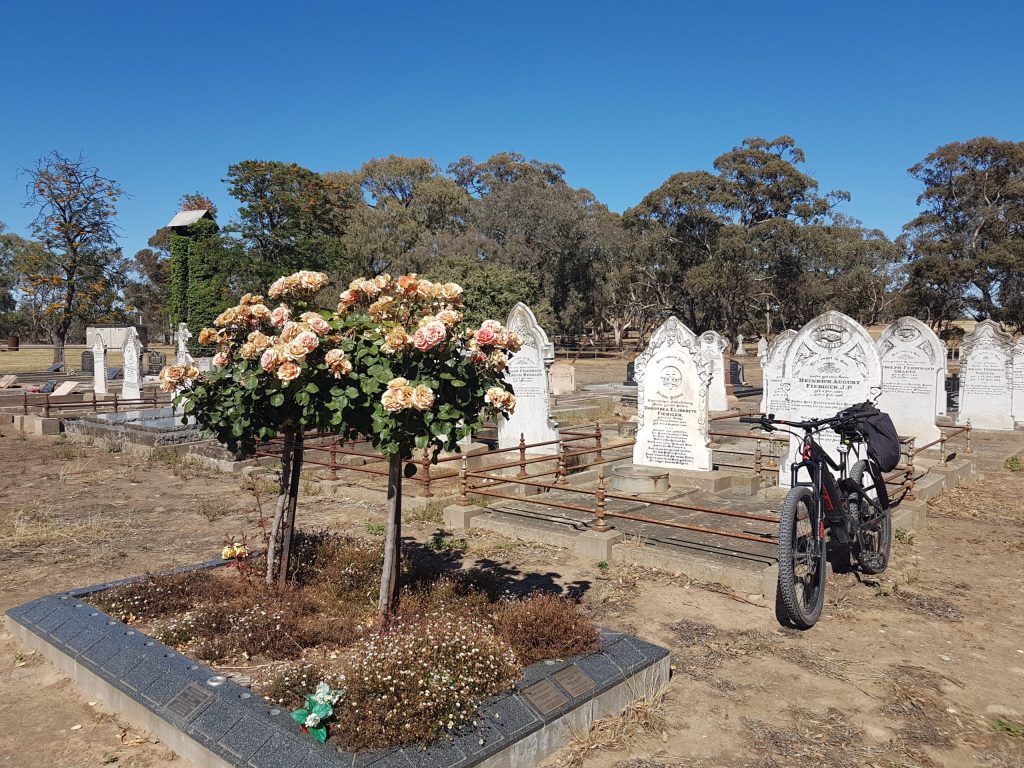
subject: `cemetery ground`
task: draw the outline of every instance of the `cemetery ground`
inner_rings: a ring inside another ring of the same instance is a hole
[[[438,537],[438,509],[408,515],[405,535],[461,561],[500,570],[508,579],[579,595],[583,608],[596,623],[636,634],[671,649],[674,676],[667,688],[618,717],[601,723],[550,760],[552,765],[605,768],[659,768],[663,766],[1024,766],[1024,619],[1019,608],[1024,588],[1024,472],[999,467],[932,502],[926,531],[897,533],[892,567],[878,580],[847,574],[830,576],[825,617],[811,632],[780,629],[770,608],[712,584],[693,583],[684,575],[588,561],[558,549],[475,532],[467,537]],[[6,609],[46,593],[206,559],[218,553],[226,537],[257,537],[258,493],[266,506],[273,491],[179,461],[145,459],[61,440],[7,435],[0,438],[0,552],[0,607]],[[123,766],[182,766],[184,761],[95,702],[89,702],[49,663],[26,651],[0,629],[0,765]],[[351,498],[302,496],[300,524],[371,539],[380,534],[381,505]]]

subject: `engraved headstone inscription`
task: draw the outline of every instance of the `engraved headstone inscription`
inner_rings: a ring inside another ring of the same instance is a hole
[[[946,366],[945,346],[931,328],[914,317],[900,317],[881,333],[876,343],[882,367],[882,389],[877,404],[879,408],[889,414],[900,436],[914,436],[916,447],[924,446],[940,438],[941,432],[934,422],[941,402],[945,397],[943,384]]]
[[[1019,424],[1024,423],[1024,337],[1020,337],[1013,348],[1012,376],[1013,380],[1012,395],[1012,411],[1015,422]]]
[[[780,418],[786,418],[786,407],[787,403],[783,387],[784,365],[786,354],[793,339],[797,335],[796,331],[787,329],[778,335],[771,344],[766,346],[764,355],[759,355],[762,369],[762,395],[759,408],[762,413],[773,414]]]
[[[571,394],[576,391],[575,382],[575,366],[565,361],[557,361],[552,364],[549,372],[549,376],[551,388],[551,393],[555,395]]]
[[[784,366],[785,381],[783,385],[787,402],[787,418],[794,420],[816,419],[834,415],[841,409],[879,397],[882,380],[881,365],[876,347],[870,335],[859,323],[839,312],[827,311],[807,323],[795,336],[787,351]],[[798,455],[802,439],[792,435],[787,456],[780,466],[780,485],[790,486],[790,465]],[[826,429],[818,434],[818,441],[837,461],[839,440],[837,433]]]
[[[1012,415],[1013,361],[1013,346],[1011,336],[1002,330],[998,324],[990,319],[978,323],[973,332],[966,334],[961,342],[960,385],[958,424],[964,424],[969,421],[974,428],[996,430],[1013,430],[1015,421]]]
[[[725,372],[725,353],[728,343],[718,332],[712,330],[702,334],[700,338],[700,345],[703,353],[711,365],[711,377],[708,401],[710,411],[723,411],[728,410],[727,390],[727,380]]]
[[[711,376],[711,364],[704,355],[696,335],[673,316],[664,322],[653,335],[646,349],[636,360],[636,374],[638,386],[638,428],[633,456],[633,464],[669,468],[708,471],[712,470],[712,453],[708,445],[708,387]]]
[[[107,378],[105,349],[103,337],[97,334],[94,338],[92,350],[93,364],[93,389],[96,394],[107,394],[108,390],[107,385]]]
[[[518,447],[521,433],[527,444],[550,443],[530,450],[537,453],[553,454],[557,453],[558,430],[551,418],[550,408],[548,368],[554,360],[554,347],[528,306],[520,302],[511,310],[506,324],[509,329],[519,334],[523,341],[522,349],[511,357],[504,377],[512,384],[517,402],[515,411],[509,419],[499,419],[498,427],[499,448]]]
[[[142,352],[142,345],[136,333],[127,333],[122,349],[124,369],[124,382],[122,388],[122,397],[126,399],[139,399],[141,395],[140,359]]]

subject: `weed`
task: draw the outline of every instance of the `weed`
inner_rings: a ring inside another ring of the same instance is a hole
[[[80,448],[72,444],[59,444],[54,447],[53,456],[60,461],[69,461],[81,458],[83,454]]]
[[[213,522],[232,513],[233,510],[222,502],[212,498],[200,498],[193,506],[196,512],[206,518],[209,522]]]
[[[916,533],[914,532],[899,528],[896,528],[893,533],[894,539],[901,544],[909,546],[913,545],[916,538]]]
[[[570,599],[550,594],[539,593],[522,600],[506,600],[500,604],[494,618],[495,629],[515,650],[520,660],[527,664],[547,658],[562,658],[595,650],[598,646],[598,633],[592,622],[584,616],[577,604]]]
[[[367,532],[375,536],[383,536],[386,530],[386,524],[382,522],[370,522],[366,524]]]
[[[1024,460],[1023,462],[1020,455],[1011,457],[1006,460],[1004,465],[1006,469],[1012,472],[1018,472],[1024,470]]]
[[[440,524],[443,520],[443,509],[446,504],[439,502],[430,502],[422,507],[415,509],[403,514],[403,519],[414,522],[424,522]]]
[[[596,566],[602,574],[606,574],[609,568],[608,562],[604,560],[601,560],[597,562]]]
[[[465,552],[468,547],[468,543],[466,539],[458,538],[437,531],[430,539],[430,547],[436,551],[443,552]]]
[[[999,718],[993,721],[990,726],[994,732],[1006,734],[1015,738],[1020,738],[1024,739],[1024,724]]]

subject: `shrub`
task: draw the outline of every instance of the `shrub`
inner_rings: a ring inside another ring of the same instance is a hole
[[[463,580],[444,577],[426,587],[413,592],[406,591],[402,596],[398,614],[407,618],[446,614],[455,614],[486,618],[492,605],[488,595],[478,590]]]
[[[598,635],[596,627],[581,611],[576,603],[570,599],[542,593],[519,600],[506,600],[500,604],[494,618],[494,624],[499,636],[513,648],[518,658],[526,665],[545,659],[558,658],[595,651],[598,646]]]
[[[314,664],[303,662],[294,662],[285,665],[263,684],[254,686],[263,697],[272,702],[288,708],[296,707],[301,704],[305,695],[316,688],[321,681],[326,681],[334,687],[341,678]]]
[[[128,623],[136,621],[156,618],[185,611],[191,608],[211,590],[214,577],[209,571],[201,570],[184,573],[146,577],[141,580],[105,590],[89,597],[89,602],[112,616]]]
[[[513,652],[484,621],[439,614],[415,621],[396,620],[389,629],[354,645],[344,664],[344,698],[337,706],[337,723],[331,729],[348,749],[374,748],[429,739],[440,730],[450,730],[472,718],[479,700],[510,689],[519,677],[520,669]]]

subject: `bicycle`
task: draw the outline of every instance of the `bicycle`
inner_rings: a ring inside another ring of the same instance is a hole
[[[891,511],[903,498],[890,501],[880,465],[872,456],[860,458],[860,447],[866,443],[862,422],[865,405],[878,414],[869,403],[845,410],[833,417],[803,421],[776,420],[772,414],[740,418],[740,422],[754,424],[767,432],[781,431],[801,439],[800,460],[791,465],[791,489],[785,499],[780,515],[777,603],[779,618],[801,629],[808,629],[816,623],[823,608],[828,554],[844,556],[848,565],[852,554],[864,573],[879,574],[888,566],[892,537]],[[834,460],[814,437],[829,427],[840,435],[839,460]],[[849,455],[852,451],[856,460],[847,472]],[[800,480],[801,469],[807,470],[810,480]],[[780,426],[804,431],[802,435]]]

